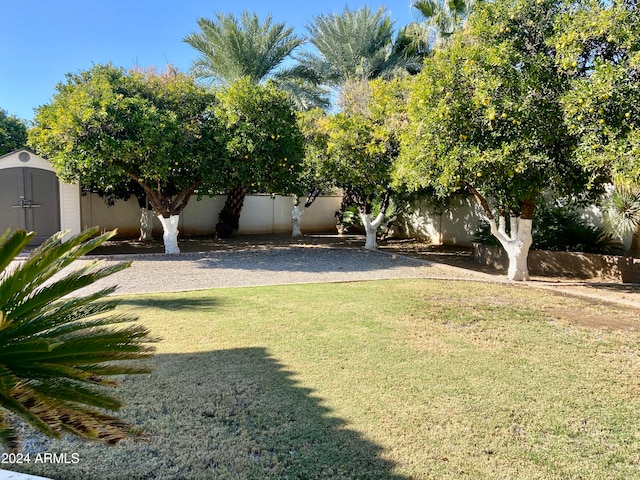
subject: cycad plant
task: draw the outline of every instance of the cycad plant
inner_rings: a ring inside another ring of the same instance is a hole
[[[632,232],[632,240],[628,255],[635,257],[640,257],[640,187],[617,179],[614,183],[614,188],[604,203],[604,218],[605,224],[610,231],[620,237],[624,237]]]
[[[118,410],[122,405],[119,399],[106,393],[103,387],[117,385],[109,376],[149,372],[147,366],[119,363],[123,360],[136,360],[148,357],[153,349],[147,343],[152,341],[146,328],[135,324],[115,329],[112,325],[136,320],[130,316],[112,313],[117,301],[104,298],[115,290],[115,285],[83,296],[78,290],[129,266],[127,262],[106,266],[97,261],[88,262],[74,271],[62,271],[80,257],[113,236],[115,231],[97,236],[97,229],[91,229],[67,240],[62,233],[54,235],[21,262],[12,262],[29,242],[34,233],[19,231],[0,236],[0,443],[11,451],[18,451],[20,444],[15,423],[16,416],[45,434],[57,438],[63,433],[111,444],[127,437],[141,437],[143,432],[106,412]]]

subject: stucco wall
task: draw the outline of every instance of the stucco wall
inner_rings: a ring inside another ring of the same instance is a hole
[[[240,220],[239,233],[291,233],[291,213],[293,206],[291,197],[263,195],[248,195],[245,200]],[[96,225],[105,230],[118,229],[118,235],[122,237],[135,237],[139,235],[139,225],[140,211],[136,200],[120,201],[110,208],[97,194],[88,194],[81,197],[82,225],[84,229]],[[180,216],[179,230],[182,235],[208,235],[214,233],[218,215],[224,204],[225,196],[203,197],[200,201],[193,198]],[[301,219],[301,229],[303,233],[335,232],[335,221],[334,212],[339,208],[341,197],[337,196],[318,197]],[[154,236],[160,236],[163,231],[158,220],[154,219]],[[302,205],[305,199],[300,199]]]
[[[472,246],[474,234],[484,222],[484,214],[473,198],[460,195],[452,198],[447,207],[439,211],[428,200],[416,200],[411,207],[412,213],[406,216],[403,223],[402,234],[408,237],[416,237],[424,239],[434,244]]]
[[[486,222],[486,216],[474,198],[460,195],[453,198],[445,209],[441,207],[441,212],[427,200],[419,200],[414,202],[412,206],[412,213],[405,217],[403,223],[400,234],[407,237],[415,237],[427,240],[434,244],[472,246],[474,242],[474,235]],[[581,219],[588,224],[598,227],[603,227],[603,211],[596,205],[591,205],[579,210]],[[620,238],[626,249],[630,247],[632,239],[632,232],[628,232],[624,237]]]

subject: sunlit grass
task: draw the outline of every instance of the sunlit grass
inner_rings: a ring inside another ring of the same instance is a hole
[[[599,479],[640,477],[640,388],[639,333],[582,328],[566,320],[579,315],[637,318],[638,312],[545,293],[527,288],[465,282],[403,280],[374,282],[225,289],[184,293],[123,297],[122,309],[134,312],[153,334],[161,337],[153,375],[126,378],[121,392],[128,404],[122,416],[146,429],[152,438],[149,444],[124,443],[111,449],[87,444],[45,444],[49,451],[80,452],[81,461],[78,465],[30,466],[24,470],[56,478],[428,478]]]

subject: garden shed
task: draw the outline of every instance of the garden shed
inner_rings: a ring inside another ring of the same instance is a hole
[[[74,234],[79,233],[81,229],[80,190],[79,184],[69,184],[59,181],[50,163],[29,149],[23,148],[4,155],[0,157],[0,234],[10,228],[14,230],[20,229],[36,232],[31,244],[39,244],[53,234],[61,230],[67,230]]]

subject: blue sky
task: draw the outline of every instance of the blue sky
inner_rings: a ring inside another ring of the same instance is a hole
[[[300,0],[284,0],[268,2],[255,0],[234,1],[206,0],[57,0],[1,0],[0,11],[4,39],[0,44],[0,108],[24,120],[32,120],[35,108],[50,101],[56,84],[65,80],[65,74],[90,68],[93,64],[110,62],[118,66],[129,68],[135,66],[163,66],[170,63],[187,72],[196,55],[192,47],[181,41],[187,34],[198,30],[196,22],[199,17],[213,18],[216,12],[240,14],[244,9],[257,13],[261,19],[272,13],[274,21],[284,21],[302,36],[306,31],[304,26],[312,20],[313,15],[342,11],[346,5],[353,9],[368,5],[375,10],[383,4],[395,22],[396,30],[413,19],[409,0],[363,1],[342,0],[315,2]]]

